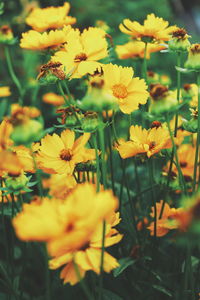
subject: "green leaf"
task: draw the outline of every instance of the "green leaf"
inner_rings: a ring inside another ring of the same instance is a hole
[[[172,296],[171,292],[164,287],[157,285],[153,285],[153,288],[163,293],[164,294],[170,296],[168,297],[172,297]]]
[[[133,265],[135,262],[136,261],[129,257],[126,258],[123,258],[118,261],[120,264],[120,266],[115,269],[114,269],[113,273],[114,277],[116,277],[120,275],[123,271],[131,265]]]

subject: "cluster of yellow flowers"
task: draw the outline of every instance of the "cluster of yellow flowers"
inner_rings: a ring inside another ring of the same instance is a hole
[[[61,114],[58,127],[59,133],[55,133],[55,125],[45,131],[41,111],[37,107],[23,106],[20,102],[11,104],[9,113],[3,117],[0,126],[0,176],[1,186],[0,197],[1,203],[17,200],[18,196],[30,191],[31,183],[29,173],[36,178],[38,187],[34,190],[40,196],[32,197],[30,202],[22,204],[19,212],[12,221],[17,237],[24,241],[44,242],[48,250],[50,270],[62,267],[60,277],[64,283],[75,284],[84,277],[87,271],[92,270],[96,273],[109,272],[119,266],[118,260],[104,249],[120,242],[123,236],[117,226],[121,220],[121,206],[118,202],[113,171],[112,150],[122,160],[134,157],[134,163],[137,158],[140,164],[153,162],[164,157],[160,172],[162,175],[159,184],[176,193],[192,193],[196,191],[199,175],[200,118],[198,114],[199,102],[199,87],[195,84],[186,84],[181,91],[180,83],[176,90],[169,90],[170,78],[146,70],[146,60],[150,58],[151,53],[163,50],[174,51],[179,56],[184,51],[190,51],[185,67],[200,72],[200,44],[190,45],[186,31],[176,26],[169,26],[168,22],[152,14],[148,15],[143,25],[135,21],[125,19],[119,27],[120,31],[130,37],[125,45],[117,45],[115,49],[119,59],[137,59],[143,63],[143,78],[135,77],[133,67],[124,67],[109,62],[109,51],[112,46],[112,39],[106,31],[108,26],[90,27],[82,31],[71,26],[77,22],[75,18],[68,15],[70,8],[69,2],[60,7],[34,8],[26,18],[26,22],[32,29],[22,34],[20,48],[35,51],[44,51],[46,63],[40,67],[37,83],[46,84],[55,83],[61,95],[49,90],[42,98],[44,105],[53,105],[57,107],[56,113]],[[141,223],[148,230],[150,235],[161,237],[175,229],[186,230],[192,222],[199,199],[186,209],[173,207],[161,199],[154,199],[154,205],[143,223],[137,220],[136,229],[143,230]],[[67,83],[74,79],[86,86],[86,93],[80,102],[70,93]],[[117,112],[124,123],[129,114],[129,133],[124,132],[119,139],[115,126],[115,117]],[[179,117],[178,110],[186,104],[193,114],[191,120],[187,121]],[[11,92],[9,87],[3,85],[0,89],[0,98],[10,97]],[[111,158],[110,171],[106,171],[108,158]],[[178,64],[177,71],[179,77],[181,69]],[[123,194],[123,182],[119,195]],[[142,126],[137,124],[137,120],[141,121]],[[112,129],[113,137],[109,136]],[[112,185],[112,190],[106,188]],[[149,211],[152,204],[148,204]]]

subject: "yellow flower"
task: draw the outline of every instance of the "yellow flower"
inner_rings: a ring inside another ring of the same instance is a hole
[[[0,98],[3,97],[7,97],[11,95],[10,88],[7,86],[3,86],[5,87],[0,87]]]
[[[0,151],[7,149],[7,148],[13,144],[13,142],[10,138],[10,136],[13,130],[13,127],[10,122],[6,119],[4,119],[0,124]]]
[[[76,184],[77,184],[75,179],[72,175],[60,174],[52,174],[48,181],[49,194],[53,197],[60,199],[66,199],[67,195],[75,188]],[[47,185],[47,182],[46,183]]]
[[[42,98],[43,102],[54,105],[55,106],[59,106],[65,103],[63,96],[61,96],[51,92],[44,94]]]
[[[66,26],[68,27],[65,27],[61,30],[52,30],[48,32],[40,33],[36,31],[32,30],[28,31],[29,32],[22,33],[22,38],[20,41],[20,47],[25,49],[34,50],[39,50],[56,49],[64,45],[67,41],[71,31],[75,33],[75,32],[79,32],[71,28],[71,26]]]
[[[156,235],[159,237],[161,237],[167,234],[170,230],[177,229],[179,226],[178,218],[181,214],[182,212],[182,208],[177,208],[179,209],[174,208],[170,208],[169,204],[167,203],[166,202],[164,208],[163,212],[162,217],[160,220],[160,215],[163,202],[163,201],[158,202],[160,203],[156,203],[157,218],[156,227]],[[154,235],[154,222],[152,222],[149,227],[146,227],[150,230],[150,234],[153,235]],[[155,214],[155,210],[153,206],[152,208],[151,217],[153,218]]]
[[[16,153],[13,152],[8,150],[2,150],[0,153],[0,176],[7,174],[10,176],[16,177],[21,175],[25,166],[23,162],[20,161],[16,154]]]
[[[197,149],[193,146],[188,144],[184,144],[179,147],[177,152],[178,156],[178,158],[182,173],[185,178],[186,181],[192,181],[194,170],[194,165],[195,149]],[[178,171],[176,166],[177,165],[173,164],[172,171],[172,175],[178,175]],[[163,169],[167,172],[168,172],[170,163],[168,163],[166,167]]]
[[[27,241],[42,241],[47,242],[47,247],[50,255],[55,257],[63,255],[68,252],[77,250],[90,241],[91,237],[96,229],[102,221],[108,219],[116,208],[118,203],[111,191],[103,191],[97,194],[95,185],[86,183],[87,184],[80,184],[70,193],[65,201],[61,201],[56,199],[43,198],[41,202],[32,202],[29,204],[24,204],[22,211],[13,220],[13,225],[19,239]]]
[[[34,8],[27,18],[26,19],[26,23],[30,26],[35,30],[41,32],[42,32],[49,29],[54,29],[61,28],[65,25],[71,25],[75,23],[77,19],[66,15],[69,13],[70,7],[70,5],[67,1],[63,6],[57,7],[49,7],[41,9],[42,8]]]
[[[84,162],[95,159],[95,149],[89,149],[85,148],[85,144],[86,145],[90,137],[90,133],[85,133],[75,141],[75,133],[72,131],[67,129],[62,132],[60,137],[55,132],[52,136],[48,134],[41,141],[41,146],[40,146],[37,158],[40,168],[49,173],[72,174],[77,163]]]
[[[71,35],[65,47],[65,51],[60,51],[56,52],[52,59],[53,61],[60,62],[64,65],[67,73],[72,75],[71,78],[79,78],[83,76],[88,73],[93,74],[97,69],[100,70],[101,68],[101,63],[98,61],[106,57],[107,57],[108,53],[107,49],[108,45],[105,37],[106,33],[102,29],[89,27],[89,29],[85,29],[81,35],[77,37]]]
[[[148,130],[144,129],[143,130],[141,126],[135,125],[137,126],[131,126],[130,129],[130,141],[126,142],[125,141],[121,141],[119,145],[116,147],[119,152],[120,156],[124,159],[125,158],[132,157],[138,154],[146,154],[148,158],[157,153],[163,149],[171,148],[171,140],[168,132],[165,128],[159,127],[155,127]]]
[[[168,28],[169,22],[164,20],[163,19],[163,18],[156,17],[153,13],[148,15],[147,16],[146,20],[144,20],[144,25],[142,25],[136,21],[132,21],[128,19],[126,19],[122,22],[125,24],[120,24],[119,29],[124,33],[129,35],[133,38],[143,38],[141,39],[149,38],[148,42],[153,41],[168,41],[170,38],[170,33],[172,33],[176,28],[176,26],[169,26]]]
[[[32,156],[33,154],[29,148],[25,148],[27,147],[20,145],[22,146],[13,147],[12,149],[14,153],[16,153],[17,156],[19,160],[24,166],[23,170],[26,172],[34,173],[35,172],[35,168],[33,158]]]
[[[119,58],[119,59],[138,58],[144,58],[145,43],[141,41],[131,41],[123,45],[119,45],[116,47],[116,51]],[[150,54],[154,52],[157,52],[161,50],[167,48],[164,46],[153,44],[148,43],[147,48],[146,58],[149,59],[150,59]]]
[[[129,114],[135,110],[137,110],[140,104],[146,104],[149,94],[147,90],[147,86],[144,80],[137,77],[133,78],[133,68],[129,67],[124,67],[111,64],[103,65],[104,78],[106,87],[110,90],[110,92],[118,101],[119,106],[120,110],[124,113]]]
[[[98,274],[100,273],[100,269],[102,238],[102,224],[99,224],[96,229],[89,242],[82,246],[82,248],[75,252],[70,253],[66,253],[61,256],[58,256],[50,260],[49,265],[51,269],[56,269],[60,267],[65,264],[67,264],[62,270],[60,274],[60,278],[64,280],[64,284],[68,282],[72,285],[76,284],[79,280],[77,277],[74,266],[75,262],[83,279],[86,271],[92,270]],[[105,247],[108,247],[117,243],[122,239],[122,235],[113,227],[117,225],[120,221],[118,213],[115,213],[106,223]],[[103,264],[104,271],[109,273],[111,270],[119,266],[117,260],[112,256],[106,252],[104,252],[104,266]]]

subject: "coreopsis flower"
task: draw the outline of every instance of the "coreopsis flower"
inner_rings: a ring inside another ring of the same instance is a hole
[[[144,20],[144,25],[142,25],[136,21],[132,21],[128,19],[124,19],[123,22],[119,27],[122,32],[131,36],[132,38],[137,39],[142,39],[142,40],[150,42],[155,41],[168,41],[170,37],[170,33],[172,33],[176,28],[176,26],[168,26],[170,22],[163,20],[163,18],[156,17],[153,13],[146,16],[148,17]]]
[[[168,45],[170,50],[175,51],[187,51],[190,46],[190,44],[189,39],[188,41],[189,36],[186,31],[186,30],[182,28],[178,28],[174,31],[172,32],[172,36],[170,40],[169,41]]]
[[[95,149],[89,149],[85,148],[85,144],[86,145],[90,137],[90,133],[85,133],[76,140],[75,139],[75,135],[74,131],[67,129],[61,132],[61,136],[54,133],[53,135],[46,135],[41,141],[41,145],[38,152],[37,159],[39,165],[41,169],[45,170],[49,173],[54,174],[52,173],[65,174],[72,174],[76,165],[81,162],[86,162],[92,160],[96,158],[95,153]]]
[[[12,177],[17,177],[21,175],[23,171],[24,165],[22,161],[17,157],[16,153],[13,152],[8,150],[2,150],[0,153],[0,175],[1,177],[6,174]]]
[[[162,215],[162,218],[160,218],[160,215],[163,203],[163,200],[158,203],[156,203],[157,221],[156,219],[156,235],[159,237],[161,237],[165,235],[171,230],[177,229],[179,226],[179,221],[177,220],[179,216],[182,212],[182,208],[177,208],[179,209],[174,208],[170,208],[170,207],[168,203],[165,203]],[[150,222],[152,223],[147,227],[150,231],[150,235],[154,235],[154,222]],[[154,218],[155,212],[155,208],[153,207],[152,206],[151,217]]]
[[[65,102],[64,98],[63,97],[63,96],[57,94],[52,92],[51,92],[44,94],[42,98],[43,102],[54,105],[55,106],[59,106],[64,104]]]
[[[167,130],[161,126],[148,129],[144,129],[140,126],[136,125],[137,126],[131,126],[130,129],[130,140],[126,142],[122,140],[116,148],[123,159],[130,157],[136,156],[138,154],[144,154],[148,156],[146,157],[150,157],[155,154],[159,152],[163,149],[171,148],[172,146],[171,141],[168,130]]]
[[[13,143],[13,142],[10,137],[13,130],[13,127],[10,122],[6,119],[4,119],[0,124],[0,151],[4,150],[10,147]]]
[[[100,273],[100,266],[102,246],[102,224],[99,224],[97,228],[91,238],[89,242],[82,246],[78,251],[64,254],[61,256],[57,256],[49,261],[49,265],[50,269],[57,269],[62,266],[65,265],[60,274],[60,278],[63,279],[63,283],[69,283],[72,285],[76,284],[79,280],[77,277],[74,265],[74,262],[77,266],[81,275],[82,279],[87,271],[91,270],[98,274]],[[109,247],[117,243],[122,239],[122,235],[114,228],[120,221],[118,213],[115,213],[106,223],[105,247]],[[103,267],[104,271],[108,273],[115,268],[119,266],[118,262],[115,258],[105,251],[104,254],[104,263]]]
[[[51,49],[56,50],[63,46],[68,40],[69,36],[72,32],[76,35],[76,31],[78,35],[78,31],[75,30],[70,27],[72,26],[66,26],[61,30],[52,30],[48,32],[40,33],[36,31],[32,30],[28,31],[29,32],[22,33],[22,37],[20,41],[20,47],[25,49],[32,50],[46,50]]]
[[[75,179],[74,176],[70,175],[62,174],[52,174],[48,180],[48,185],[46,181],[46,187],[48,186],[49,190],[49,194],[53,197],[59,199],[66,199],[67,195],[74,189],[77,184]]]
[[[96,187],[92,184],[79,184],[67,197],[66,201],[55,199],[43,198],[41,202],[32,202],[29,204],[23,204],[22,212],[19,213],[13,220],[13,225],[19,239],[26,241],[40,241],[47,242],[48,251],[50,256],[59,257],[71,251],[76,251],[88,243],[96,230],[103,220],[110,218],[113,212],[117,207],[118,201],[113,195],[111,191],[101,191],[100,193],[96,193]]]
[[[103,70],[104,76],[105,86],[116,99],[118,102],[119,107],[122,112],[128,114],[138,109],[139,104],[146,104],[149,94],[147,90],[147,86],[144,80],[137,77],[133,78],[134,73],[133,68],[129,67],[124,67],[111,64],[103,65]]]
[[[186,60],[185,66],[186,68],[194,70],[199,72],[200,70],[200,44],[192,44],[190,48],[189,47],[189,52],[187,62]]]
[[[102,64],[98,61],[108,56],[108,44],[105,38],[106,34],[102,29],[89,27],[91,28],[86,29],[77,37],[72,36],[68,39],[67,43],[64,47],[65,51],[60,51],[56,52],[54,56],[52,57],[52,61],[61,62],[65,68],[66,73],[71,75],[71,78],[79,78],[87,74],[93,74],[97,70],[101,71],[101,66]]]
[[[139,58],[143,59],[144,58],[145,50],[145,43],[142,41],[131,41],[123,45],[117,45],[116,48],[116,52],[119,58],[120,59],[136,58],[135,59]],[[166,47],[161,45],[151,44],[149,43],[147,46],[146,59],[150,59],[150,54],[154,52],[157,52],[166,48]]]
[[[7,86],[2,86],[4,87],[0,87],[0,98],[3,97],[7,97],[11,95],[11,92],[9,87]]]
[[[31,151],[31,149],[26,147],[22,145],[14,147],[13,146],[12,150],[17,156],[20,162],[21,161],[24,165],[23,171],[33,173],[35,172],[35,167],[33,157],[34,153],[32,152],[35,150]]]
[[[195,149],[197,149],[193,146],[189,144],[184,144],[179,147],[177,152],[178,156],[178,160],[181,168],[182,173],[184,177],[187,182],[191,182],[193,177],[194,169],[194,165]],[[177,168],[175,164],[173,164],[172,169],[172,175],[174,176],[178,176],[178,172]],[[166,171],[166,175],[167,175],[169,168],[169,164],[171,163],[168,163],[166,167],[163,169]]]
[[[63,6],[56,7],[50,6],[52,7],[42,8],[34,8],[26,19],[26,23],[30,26],[35,30],[39,32],[42,32],[51,29],[56,29],[61,28],[65,25],[71,25],[75,23],[77,19],[70,16],[68,16],[68,15],[70,8],[70,4],[66,1]]]

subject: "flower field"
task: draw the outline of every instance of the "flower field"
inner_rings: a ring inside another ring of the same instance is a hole
[[[153,12],[144,0],[140,2],[126,0],[120,12],[118,4],[111,0],[97,9],[99,1],[84,3],[80,0],[68,2],[54,1],[10,1],[0,2],[0,229],[0,300],[95,300],[200,300],[200,114],[200,46],[197,32],[188,32],[187,23],[173,16],[169,1],[160,1],[160,8]]]

